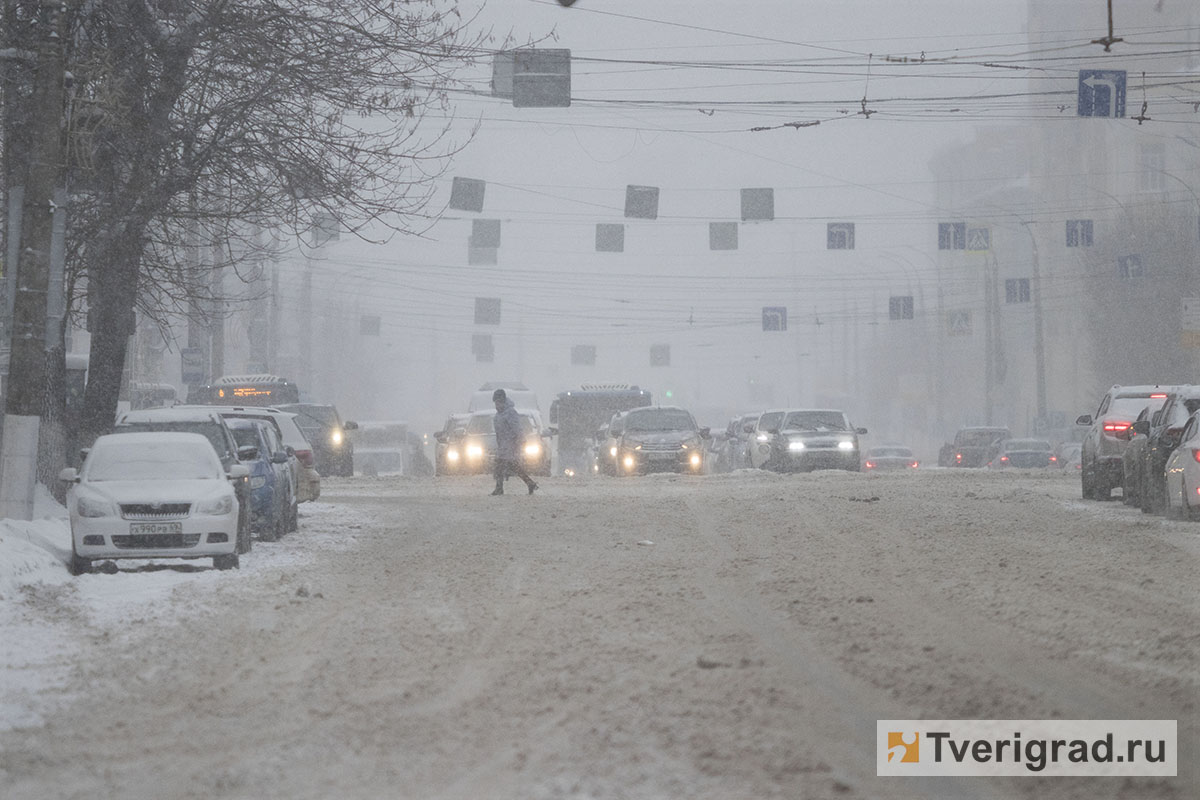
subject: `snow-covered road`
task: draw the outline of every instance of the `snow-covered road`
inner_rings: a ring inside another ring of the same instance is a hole
[[[1200,525],[1147,517],[1118,503],[1081,502],[1075,475],[931,470],[916,474],[872,476],[831,472],[791,476],[745,471],[727,475],[544,482],[541,493],[489,497],[489,479],[330,479],[319,503],[303,505],[300,532],[255,547],[238,571],[216,572],[207,563],[121,565],[120,573],[67,577],[65,523],[48,502],[38,523],[0,523],[0,786],[4,797],[831,798],[947,797],[1190,798],[1200,794],[1197,772]],[[875,720],[902,719],[1179,719],[1179,778],[900,779],[875,777]]]

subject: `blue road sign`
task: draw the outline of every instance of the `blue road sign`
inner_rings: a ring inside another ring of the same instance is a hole
[[[1080,70],[1078,86],[1078,116],[1121,118],[1125,116],[1126,89],[1126,70]]]

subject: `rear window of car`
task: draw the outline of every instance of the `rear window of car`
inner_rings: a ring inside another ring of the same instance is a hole
[[[1034,450],[1043,450],[1048,451],[1052,449],[1049,441],[1041,440],[1015,439],[1017,440],[1010,440],[1005,444],[1005,448],[1010,451],[1014,451],[1023,450],[1027,451]]]
[[[1133,421],[1144,408],[1150,407],[1152,411],[1157,410],[1164,404],[1166,398],[1132,397],[1115,397],[1106,414],[1108,416],[1118,417]]]
[[[910,458],[913,454],[909,448],[895,447],[882,447],[869,450],[869,456],[874,457],[901,457]]]
[[[1008,434],[1004,431],[984,430],[976,431],[960,431],[958,438],[960,446],[986,446],[991,445],[1006,438]]]

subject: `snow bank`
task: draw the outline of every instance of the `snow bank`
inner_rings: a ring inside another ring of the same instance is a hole
[[[56,502],[44,486],[38,485],[36,491],[34,521],[0,519],[0,603],[14,602],[19,595],[21,587],[41,583],[61,583],[71,580],[67,568],[70,557],[70,535],[69,522],[65,508]]]

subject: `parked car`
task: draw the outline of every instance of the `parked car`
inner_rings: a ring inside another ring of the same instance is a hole
[[[435,444],[435,455],[434,464],[436,476],[463,474],[465,467],[464,453],[461,446],[461,439],[465,434],[466,424],[472,414],[466,413],[449,415],[442,429],[434,433]]]
[[[1131,440],[1129,448],[1144,434],[1145,440],[1140,449],[1140,458],[1135,462],[1131,482],[1135,482],[1134,494],[1138,504],[1145,513],[1163,514],[1166,510],[1166,500],[1164,476],[1167,459],[1178,445],[1182,431],[1191,415],[1200,409],[1200,386],[1187,385],[1174,387],[1167,395],[1161,408],[1151,415],[1147,423],[1134,425],[1134,436]],[[1128,463],[1130,459],[1123,459],[1123,463]]]
[[[209,441],[226,470],[240,463],[239,447],[223,417],[210,407],[176,406],[178,407],[132,410],[119,415],[113,433],[189,432],[201,434]],[[234,483],[239,505],[239,552],[248,552],[252,546],[250,523],[249,481],[248,476]]]
[[[705,469],[703,442],[711,436],[709,428],[699,426],[692,414],[685,409],[673,406],[647,406],[629,410],[623,414],[620,436],[617,440],[617,468],[620,475],[632,475],[666,471],[699,474]]]
[[[1020,439],[1015,438],[1005,440],[995,458],[988,465],[992,469],[1011,468],[1048,468],[1052,466],[1055,458],[1052,445],[1048,440],[1034,439]]]
[[[1200,518],[1200,411],[1191,415],[1181,431],[1178,443],[1167,459],[1164,471],[1165,495],[1165,512],[1168,517],[1193,519]]]
[[[891,471],[895,470],[906,471],[919,468],[919,462],[910,448],[899,445],[884,445],[868,449],[864,455],[863,468],[870,472]]]
[[[66,501],[70,521],[72,549],[69,571],[74,575],[90,572],[94,560],[134,558],[212,558],[215,569],[237,568],[241,551],[239,531],[239,503],[234,485],[249,476],[249,469],[240,462],[224,466],[208,438],[198,433],[176,432],[103,434],[92,445],[80,469],[65,468],[59,478],[69,484]]]
[[[1149,433],[1160,417],[1162,410],[1152,411],[1148,405],[1138,415],[1133,424],[1133,433],[1122,454],[1122,502],[1127,505],[1141,505],[1145,479],[1143,472]]]
[[[492,473],[496,458],[496,439],[494,427],[495,409],[475,412],[468,419],[460,445],[463,452],[463,472],[469,474]],[[530,474],[547,476],[551,474],[550,432],[542,429],[539,415],[534,411],[527,409],[518,409],[524,436],[522,451],[525,467]]]
[[[408,423],[401,421],[375,421],[371,422],[359,422],[358,429],[351,434],[355,447],[355,457],[357,469],[361,475],[374,476],[385,474],[405,474],[408,470],[412,448],[409,439]]]
[[[1082,442],[1081,457],[1081,491],[1084,499],[1108,500],[1113,489],[1122,485],[1123,477],[1122,455],[1127,444],[1133,435],[1132,424],[1143,408],[1151,407],[1151,412],[1161,407],[1171,387],[1142,385],[1138,386],[1113,386],[1102,398],[1095,415],[1085,414],[1077,418],[1076,423],[1089,428]]]
[[[1081,462],[1080,458],[1082,445],[1078,442],[1063,442],[1056,447],[1054,453],[1056,466],[1061,469],[1073,469],[1077,470],[1081,468]]]
[[[726,472],[751,467],[749,450],[753,435],[751,431],[747,431],[747,425],[751,426],[757,421],[759,413],[742,415],[731,418],[716,448],[716,471]]]
[[[761,412],[752,424],[748,423],[743,426],[743,430],[748,434],[748,453],[751,467],[757,469],[772,468],[767,465],[776,454],[771,444],[780,424],[788,411],[784,409],[774,409]]]
[[[836,409],[792,409],[785,414],[776,427],[767,430],[769,437],[765,444],[770,451],[763,461],[766,468],[778,471],[809,471],[817,469],[840,469],[858,472],[861,468],[859,436],[867,433],[866,429],[853,426],[845,413]],[[761,455],[764,443],[760,442],[756,445]]]
[[[288,531],[295,514],[295,499],[289,454],[280,440],[274,427],[266,420],[234,418],[226,420],[244,456],[242,461],[249,469],[251,530],[265,541],[277,541]],[[253,448],[252,455],[247,448]]]
[[[982,426],[972,426],[959,429],[955,435],[947,465],[952,467],[975,468],[984,467],[996,457],[1004,441],[1011,437],[1011,431],[1006,427]]]
[[[303,403],[277,405],[280,410],[296,413],[296,421],[313,448],[316,469],[322,475],[349,477],[354,473],[353,445],[345,433],[358,428],[355,421],[343,421],[334,405]]]
[[[213,406],[223,418],[260,419],[272,422],[283,444],[293,458],[289,461],[293,474],[293,488],[297,503],[314,501],[320,497],[320,473],[316,470],[313,448],[296,421],[296,414],[270,407]],[[293,518],[289,531],[297,529]]]

